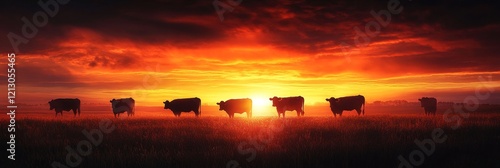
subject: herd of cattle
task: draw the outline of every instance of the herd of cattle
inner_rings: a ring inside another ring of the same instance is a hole
[[[358,115],[364,114],[365,108],[365,98],[361,94],[356,96],[351,96],[335,98],[333,97],[325,99],[330,103],[330,108],[335,117],[337,115],[342,116],[343,111],[349,111],[356,110]],[[192,98],[175,99],[171,101],[166,100],[164,103],[164,109],[170,109],[176,117],[180,117],[182,112],[193,112],[197,117],[201,115],[201,99],[196,97]],[[304,116],[304,99],[302,96],[290,97],[277,97],[275,96],[269,99],[272,103],[272,106],[276,108],[279,117],[285,117],[285,111],[296,111],[298,116]],[[246,113],[249,119],[252,115],[252,100],[248,98],[242,99],[231,99],[224,101],[217,102],[220,111],[226,111],[230,118],[233,118],[235,113]],[[62,111],[73,111],[74,115],[80,115],[80,99],[66,99],[54,99],[49,102],[50,110],[55,109],[56,117],[59,112],[62,116]],[[120,99],[114,99],[110,100],[113,114],[116,117],[123,113],[127,112],[127,116],[134,116],[135,100],[132,98],[122,98]],[[425,113],[427,115],[436,114],[437,100],[432,97],[424,97],[418,100],[421,102],[421,107],[424,107]]]

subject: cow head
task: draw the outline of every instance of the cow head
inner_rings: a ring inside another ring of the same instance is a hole
[[[280,98],[276,96],[273,97],[269,99],[269,100],[273,102],[272,106],[275,107],[277,106],[282,99],[283,98]]]
[[[324,99],[330,103],[330,107],[332,111],[333,112],[338,113],[336,112],[341,112],[342,110],[339,106],[339,99],[337,99],[333,97],[330,98]]]
[[[110,102],[112,105],[113,108],[114,106],[117,102],[117,100],[116,99],[112,99],[111,101],[110,99]]]
[[[335,103],[336,103],[340,100],[338,99],[335,98],[335,97],[332,97],[324,99],[328,102],[330,102],[330,104]]]
[[[50,110],[52,110],[56,107],[55,106],[54,100],[52,100],[48,102],[50,107]]]
[[[340,99],[336,99],[333,97],[329,98],[324,99],[330,103],[330,106],[333,106],[337,104],[339,100]]]
[[[169,109],[170,107],[170,103],[167,99],[164,103],[163,101],[164,105],[164,109]]]
[[[215,104],[219,105],[219,111],[221,111],[225,109],[225,102],[223,101],[221,101]]]

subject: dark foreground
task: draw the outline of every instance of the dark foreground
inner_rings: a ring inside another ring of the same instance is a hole
[[[84,167],[222,167],[238,165],[242,167],[397,167],[401,162],[397,157],[401,155],[409,164],[424,167],[500,167],[500,114],[473,114],[457,125],[457,122],[446,122],[441,115],[430,117],[419,115],[398,116],[376,115],[359,117],[349,116],[341,118],[326,117],[309,117],[280,119],[268,117],[254,117],[253,119],[216,117],[184,118],[125,118],[120,119],[106,118],[24,119],[19,119],[16,133],[16,161],[2,159],[2,167],[53,167],[75,166]],[[2,119],[0,128],[6,128],[7,121]],[[94,135],[89,138],[81,131],[87,131]],[[440,136],[432,136],[433,131],[438,132],[442,129]],[[416,144],[416,140],[423,143],[423,149]],[[459,126],[454,131],[450,126]]]

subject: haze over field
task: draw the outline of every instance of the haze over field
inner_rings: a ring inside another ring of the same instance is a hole
[[[304,96],[308,105],[323,102],[324,98],[363,94],[369,103],[376,100],[399,99],[413,101],[422,96],[435,96],[440,101],[462,102],[466,96],[474,94],[476,88],[484,85],[481,76],[490,88],[500,91],[500,70],[498,52],[498,38],[500,31],[498,4],[489,5],[476,1],[418,1],[401,1],[402,11],[398,14],[392,14],[386,25],[363,45],[356,45],[355,40],[358,36],[356,28],[364,31],[366,24],[376,20],[370,11],[387,10],[387,2],[336,1],[329,2],[276,0],[263,2],[244,1],[231,12],[225,12],[223,23],[218,18],[211,1],[193,1],[161,2],[125,1],[120,3],[89,1],[73,1],[61,7],[59,13],[26,44],[20,44],[17,56],[19,93],[17,102],[34,103],[43,103],[58,97],[80,98],[84,102],[107,103],[111,98],[124,97],[135,97],[137,104],[154,106],[167,99],[199,96],[207,105],[230,98],[251,98],[261,103],[273,96]],[[36,3],[16,2],[9,2],[22,8],[0,7],[1,16],[16,16],[0,18],[4,24],[0,29],[0,34],[21,33],[21,16],[30,16],[39,9]],[[12,46],[7,38],[1,38],[0,45],[1,53],[12,52]],[[481,103],[491,103],[500,102],[497,91],[491,98]],[[343,51],[342,43],[352,46]],[[5,97],[0,97],[0,102],[5,102]],[[7,63],[3,58],[0,63]]]

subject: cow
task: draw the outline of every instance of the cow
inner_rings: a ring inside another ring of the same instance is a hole
[[[187,98],[179,99],[175,99],[171,101],[166,100],[164,103],[164,109],[170,109],[174,114],[174,116],[179,117],[180,117],[181,112],[189,112],[193,111],[195,113],[196,117],[199,117],[201,114],[201,99],[196,97],[192,98]]]
[[[275,96],[269,99],[270,100],[273,102],[272,106],[277,108],[278,116],[279,118],[282,113],[283,118],[285,118],[285,112],[288,111],[294,111],[294,109],[297,113],[297,117],[298,115],[299,117],[304,115],[304,99],[302,96],[292,97],[277,97]]]
[[[48,102],[50,106],[50,110],[56,109],[55,110],[55,115],[57,118],[57,114],[60,113],[62,117],[63,114],[63,111],[68,111],[73,110],[75,118],[76,116],[77,112],[79,117],[80,115],[80,100],[77,98],[73,99],[65,98],[60,98],[58,99],[54,99]]]
[[[110,100],[110,101],[112,108],[113,113],[115,118],[117,117],[117,113],[119,118],[120,113],[122,113],[127,112],[127,116],[133,116],[135,113],[135,100],[132,98],[121,98],[119,99],[114,99]]]
[[[433,97],[422,97],[421,99],[417,99],[421,102],[421,107],[424,107],[425,113],[425,115],[431,115],[431,114],[435,115],[437,108],[437,99]]]
[[[241,114],[245,112],[247,113],[247,117],[250,118],[251,118],[252,114],[252,100],[248,98],[243,98],[245,99],[231,99],[224,101],[220,101],[219,103],[215,103],[220,106],[219,110],[221,111],[224,110],[228,114],[230,118],[234,118],[234,113],[238,113]]]
[[[335,118],[338,113],[340,117],[341,116],[344,110],[350,111],[352,110],[356,110],[358,114],[358,116],[365,113],[365,97],[361,95],[356,95],[358,96],[351,96],[336,98],[332,97],[330,98],[326,98],[326,99],[330,104],[330,108]]]

